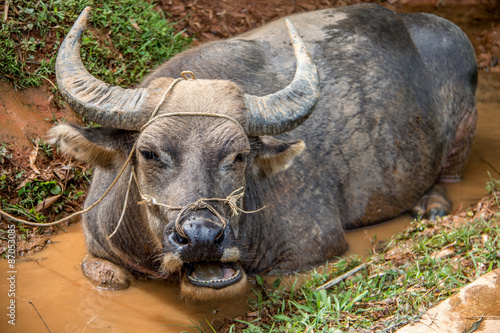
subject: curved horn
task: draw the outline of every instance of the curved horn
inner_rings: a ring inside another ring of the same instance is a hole
[[[296,29],[287,18],[286,21],[293,46],[297,64],[297,67],[294,79],[288,86],[278,92],[261,97],[245,94],[244,98],[249,114],[249,135],[275,135],[289,131],[297,127],[309,117],[318,100],[320,91],[319,75],[315,63],[306,48]]]
[[[56,77],[60,92],[71,107],[75,111],[89,120],[102,125],[123,129],[138,130],[147,120],[147,116],[143,110],[148,96],[148,89],[144,88],[132,89],[124,89],[120,87],[110,85],[95,78],[85,69],[80,57],[80,39],[85,27],[91,7],[87,7],[80,15],[61,45],[58,54],[56,62]]]

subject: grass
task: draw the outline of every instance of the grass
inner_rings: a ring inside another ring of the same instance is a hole
[[[165,14],[160,10],[156,10],[153,3],[143,0],[122,0],[118,1],[92,0],[19,0],[10,5],[11,17],[5,22],[1,21],[0,36],[0,76],[12,83],[17,88],[22,88],[38,86],[53,78],[56,55],[60,44],[81,11],[87,6],[93,6],[89,27],[82,39],[82,58],[86,68],[99,78],[113,85],[129,86],[137,83],[153,68],[186,48],[191,40],[174,31],[174,25],[165,19]]]
[[[256,279],[259,288],[255,290],[255,298],[251,303],[252,310],[224,327],[222,332],[393,332],[407,324],[416,321],[432,306],[456,293],[462,287],[482,275],[500,266],[500,207],[497,202],[499,181],[488,183],[497,190],[490,192],[487,202],[483,202],[479,205],[489,209],[472,210],[434,222],[426,220],[414,221],[410,228],[394,237],[380,252],[369,257],[365,268],[327,290],[317,290],[318,286],[343,274],[362,263],[358,257],[343,258],[328,267],[328,273],[313,272],[303,285],[286,285],[279,279],[271,286],[267,286],[260,277]]]

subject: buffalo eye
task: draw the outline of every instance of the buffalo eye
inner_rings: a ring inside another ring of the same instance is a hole
[[[233,161],[233,164],[236,164],[244,162],[246,159],[246,155],[245,155],[242,153],[236,155]]]
[[[230,165],[230,167],[236,167],[246,162],[247,155],[243,153],[236,154]]]
[[[154,160],[158,161],[159,159],[158,155],[152,151],[146,150],[140,150],[141,155],[147,160]]]
[[[247,154],[243,153],[238,153],[240,154],[236,154],[228,156],[223,160],[222,165],[222,169],[227,169],[225,170],[234,169],[238,169],[242,164],[246,163],[247,158]]]

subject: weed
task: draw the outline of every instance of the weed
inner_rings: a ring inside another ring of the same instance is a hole
[[[48,158],[52,158],[53,156],[53,152],[54,148],[51,144],[46,142],[42,139],[36,139],[30,138],[34,146],[38,146],[38,152],[43,154],[44,156]]]
[[[2,164],[7,160],[11,159],[12,157],[12,153],[9,151],[8,146],[6,143],[0,143],[0,164]]]
[[[500,206],[500,197],[499,199],[500,193],[500,179],[498,180],[492,178],[490,173],[488,171],[488,175],[490,180],[491,181],[487,182],[486,189],[487,193],[493,195],[497,206]]]
[[[44,222],[47,218],[35,209],[37,205],[41,204],[43,200],[51,196],[61,194],[62,189],[61,188],[56,181],[46,181],[34,180],[27,183],[18,190],[18,200],[16,205],[7,205],[6,211],[10,212],[14,212],[25,216],[30,219],[34,220],[37,222]]]
[[[148,71],[185,48],[190,40],[174,32],[173,25],[165,20],[163,13],[154,9],[154,4],[144,0],[124,0],[116,1],[94,0],[50,0],[44,1],[20,0],[11,5],[17,8],[16,17],[6,22],[1,22],[0,31],[0,65],[2,77],[8,80],[17,88],[36,86],[54,76],[54,68],[57,51],[62,40],[82,10],[88,6],[94,7],[90,19],[91,26],[82,38],[82,58],[86,67],[94,74],[110,84],[128,86],[139,82]]]
[[[7,175],[4,173],[3,172],[0,176],[0,191],[3,191],[8,188]]]
[[[53,154],[54,146],[48,143],[43,140],[39,139],[38,142],[39,148],[38,148],[40,153],[41,152],[48,158],[52,158],[53,156]]]

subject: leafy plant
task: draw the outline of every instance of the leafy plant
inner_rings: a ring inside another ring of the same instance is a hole
[[[10,152],[6,143],[0,143],[0,164],[3,164],[5,160],[11,159],[12,157],[12,153]]]

